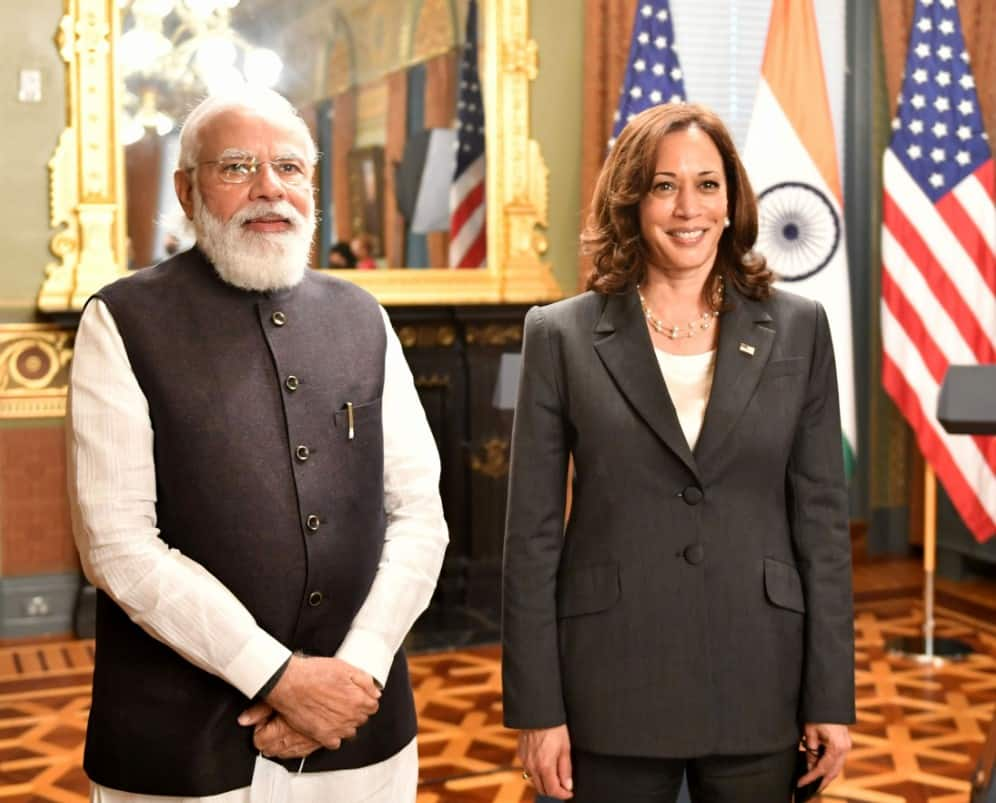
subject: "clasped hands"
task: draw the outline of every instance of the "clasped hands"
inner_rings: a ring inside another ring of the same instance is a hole
[[[378,710],[381,693],[373,679],[369,674],[337,658],[305,657],[294,655],[279,681],[265,700],[255,704],[241,714],[238,720],[240,725],[254,728],[253,745],[267,757],[284,758],[302,758],[321,748],[338,749],[344,740],[355,736],[358,729]]]

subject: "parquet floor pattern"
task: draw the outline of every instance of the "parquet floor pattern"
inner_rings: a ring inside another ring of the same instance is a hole
[[[831,788],[827,800],[869,803],[901,803],[905,801],[928,801],[932,803],[968,803],[969,783],[996,709],[996,625],[991,614],[984,620],[940,604],[935,610],[937,636],[963,640],[976,650],[966,660],[932,666],[889,654],[883,646],[890,638],[922,635],[922,606],[906,598],[858,604],[856,619],[856,680],[858,721],[851,731],[853,747],[842,775]]]
[[[968,803],[969,781],[996,708],[996,588],[958,595],[958,588],[949,583],[938,594],[937,635],[963,639],[976,650],[966,661],[931,667],[887,653],[884,643],[893,636],[919,636],[923,612],[916,587],[859,593],[856,615],[858,722],[852,730],[854,747],[843,774],[823,800],[844,803]],[[418,803],[518,803],[533,800],[532,792],[515,766],[515,736],[501,726],[499,650],[495,646],[412,656],[410,662],[419,720],[420,782]],[[0,647],[0,803],[81,803],[86,800],[87,781],[80,767],[93,659],[92,641],[51,641]]]

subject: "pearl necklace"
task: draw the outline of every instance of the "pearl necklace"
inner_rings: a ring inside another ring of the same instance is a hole
[[[637,290],[642,310],[648,323],[656,332],[666,335],[673,340],[683,337],[690,338],[697,334],[708,330],[719,314],[718,309],[705,312],[698,318],[691,321],[683,326],[666,324],[653,313],[643,295],[641,286],[637,284]],[[718,293],[720,306],[722,303],[722,286],[720,283]]]

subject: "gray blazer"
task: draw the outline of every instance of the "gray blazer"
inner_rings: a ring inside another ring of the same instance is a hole
[[[690,451],[664,383],[635,291],[614,297],[588,293],[529,312],[525,327],[522,373],[514,425],[503,582],[503,669],[505,722],[513,728],[543,728],[568,723],[573,746],[605,754],[671,757],[770,752],[793,745],[803,723],[854,721],[853,622],[849,531],[834,357],[826,314],[818,303],[781,291],[760,303],[730,292],[721,324],[713,386],[698,444]],[[569,455],[574,459],[572,508],[564,529],[565,482]]]

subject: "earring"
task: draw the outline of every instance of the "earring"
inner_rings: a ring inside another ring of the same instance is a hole
[[[730,218],[728,216],[724,218],[724,228],[728,228],[731,224]]]

